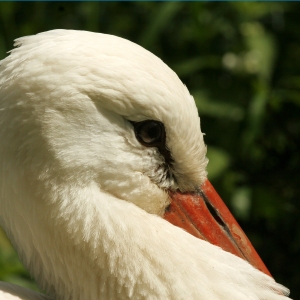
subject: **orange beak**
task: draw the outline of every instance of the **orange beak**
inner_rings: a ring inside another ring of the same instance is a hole
[[[171,203],[164,215],[165,219],[174,225],[182,228],[191,234],[197,237],[220,247],[224,250],[236,255],[246,260],[256,268],[270,276],[271,275],[245,234],[209,181],[207,179],[202,186],[200,193],[190,193],[170,192]]]

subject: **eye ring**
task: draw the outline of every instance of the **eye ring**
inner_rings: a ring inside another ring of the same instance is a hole
[[[171,153],[166,144],[166,134],[164,125],[162,122],[153,120],[147,120],[140,122],[136,122],[130,121],[134,128],[135,135],[138,141],[143,145],[147,147],[156,147],[161,154],[165,159],[166,165],[171,166],[174,162]]]
[[[144,120],[146,121],[138,122],[132,122],[137,140],[143,145],[149,147],[157,147],[159,148],[164,146],[165,142],[165,131],[163,123],[159,122],[160,121],[148,120]]]

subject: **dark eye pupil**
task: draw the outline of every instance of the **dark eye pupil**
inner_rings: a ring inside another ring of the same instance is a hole
[[[169,165],[173,164],[173,159],[169,150],[166,145],[166,134],[164,125],[162,122],[151,120],[146,120],[141,122],[135,122],[131,121],[134,128],[135,135],[138,141],[143,145],[147,147],[156,147],[160,153],[165,159],[165,162]]]
[[[141,126],[140,130],[138,133],[138,134],[142,140],[146,143],[152,143],[160,138],[161,133],[161,129],[159,125],[158,124],[153,122],[149,122],[149,123],[144,124],[144,126]]]
[[[146,146],[158,146],[158,144],[164,143],[164,128],[162,123],[157,121],[148,120],[142,122],[136,123],[134,124],[136,136],[140,143],[141,143]]]

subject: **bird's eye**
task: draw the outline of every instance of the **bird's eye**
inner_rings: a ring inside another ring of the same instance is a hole
[[[169,166],[173,164],[173,159],[169,150],[166,144],[166,134],[164,125],[162,122],[151,120],[147,120],[140,122],[136,122],[130,121],[134,127],[135,135],[138,141],[143,145],[147,147],[156,147],[165,159],[165,161]]]
[[[137,122],[133,122],[136,138],[137,138],[139,142],[145,146],[151,147],[156,146],[156,147],[163,146],[165,142],[165,133],[164,126],[161,122],[157,121],[149,120],[145,120],[147,121]]]

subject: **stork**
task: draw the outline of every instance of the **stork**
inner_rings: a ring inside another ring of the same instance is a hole
[[[288,289],[275,282],[252,246],[207,179],[206,166],[208,162],[197,109],[193,98],[175,73],[156,56],[132,42],[112,35],[72,30],[54,30],[17,39],[13,50],[0,64],[0,223],[16,250],[22,262],[48,296],[6,283],[0,283],[0,299],[51,299],[64,300],[129,299],[270,300],[288,300]]]

